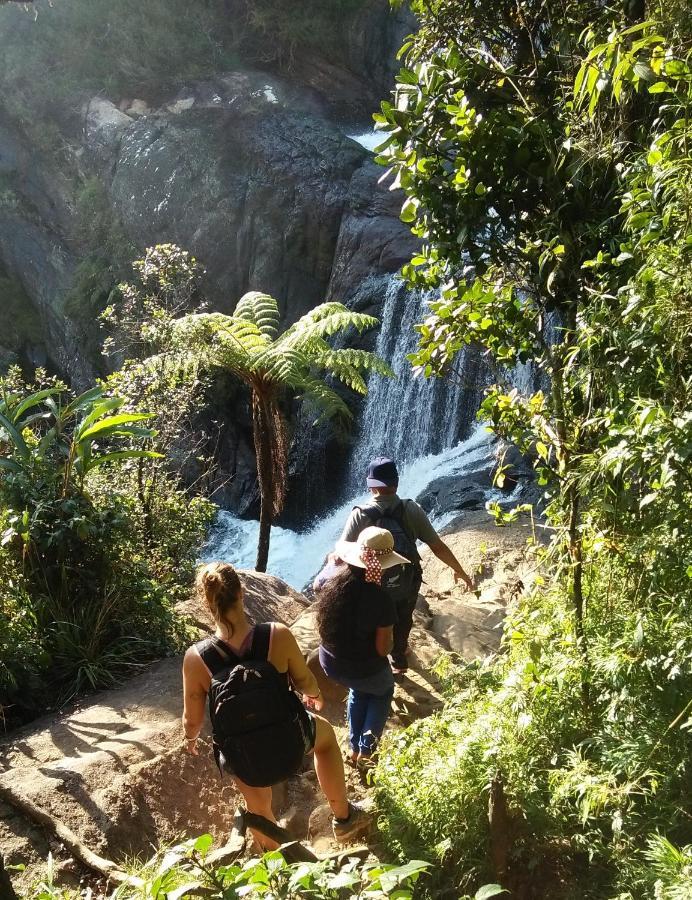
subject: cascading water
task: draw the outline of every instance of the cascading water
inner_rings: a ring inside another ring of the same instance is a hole
[[[278,527],[272,528],[268,570],[299,590],[309,583],[338,538],[353,506],[367,504],[369,497],[363,483],[363,489],[301,533]],[[400,468],[401,492],[408,497],[417,497],[434,479],[447,475],[461,475],[490,466],[493,455],[493,440],[484,427],[478,425],[468,439],[437,454],[422,457]],[[252,568],[255,561],[259,526],[257,520],[243,520],[226,511],[221,511],[210,541],[204,554],[204,560],[226,559],[241,568]],[[488,490],[488,499],[493,499],[496,492]],[[440,527],[446,522],[437,520],[436,525]]]
[[[387,455],[402,465],[454,446],[468,429],[470,417],[474,416],[477,406],[477,389],[464,384],[465,354],[460,354],[452,371],[443,379],[415,377],[407,357],[416,350],[419,338],[414,326],[426,317],[426,298],[418,292],[411,292],[399,276],[389,276],[375,352],[388,363],[395,373],[396,379],[373,375],[369,381],[367,398],[359,429],[360,437],[352,458],[350,484],[358,484],[370,458]]]

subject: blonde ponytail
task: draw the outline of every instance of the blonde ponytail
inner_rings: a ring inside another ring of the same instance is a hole
[[[200,599],[206,602],[217,624],[222,625],[229,628],[232,636],[233,630],[227,618],[228,613],[237,605],[241,598],[242,592],[241,584],[238,574],[231,564],[223,562],[212,562],[201,567],[198,571],[196,581],[197,592]]]

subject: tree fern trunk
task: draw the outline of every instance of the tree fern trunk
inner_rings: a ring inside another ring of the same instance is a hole
[[[258,544],[256,563],[255,567],[257,571],[265,572],[267,568],[271,529],[274,511],[274,496],[275,492],[274,471],[272,457],[272,444],[271,423],[268,419],[266,405],[260,397],[253,391],[252,403],[253,417],[253,431],[260,496],[260,518]]]

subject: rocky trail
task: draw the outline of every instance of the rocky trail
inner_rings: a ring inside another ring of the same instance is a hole
[[[88,698],[57,716],[43,718],[10,735],[0,746],[0,797],[7,786],[68,827],[91,850],[119,863],[134,856],[149,858],[158,844],[210,832],[220,844],[231,830],[238,799],[230,779],[220,779],[211,757],[207,733],[198,758],[186,755],[181,746],[180,716],[182,711],[181,658],[160,660],[123,686]],[[423,555],[425,579],[411,639],[412,665],[406,678],[397,685],[389,728],[400,728],[437,710],[443,704],[432,668],[442,652],[449,649],[470,660],[498,649],[506,608],[532,576],[526,549],[525,527],[496,528],[484,513],[470,513],[445,537],[465,568],[479,573],[479,595],[463,594],[453,583],[452,573],[427,552]],[[272,576],[243,573],[247,608],[255,621],[276,620],[290,625],[321,682],[327,701],[324,713],[334,725],[345,747],[343,691],[325,680],[316,658],[317,641],[313,613],[306,598]],[[51,851],[60,883],[76,885],[87,871],[69,855],[60,841],[0,798],[0,843],[7,865],[25,863],[26,870],[13,879],[18,889],[36,881]],[[328,809],[323,803],[312,767],[306,760],[305,770],[274,790],[274,812],[295,839],[307,841],[317,855],[333,851]],[[358,773],[346,768],[352,792],[360,798],[370,790]],[[209,626],[190,600],[187,612],[202,629]]]

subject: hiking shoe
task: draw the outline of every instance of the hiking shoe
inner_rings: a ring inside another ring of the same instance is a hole
[[[344,820],[332,819],[332,827],[335,840],[341,843],[345,843],[362,834],[369,830],[371,823],[371,816],[367,813],[359,806],[349,802],[349,814],[348,818]]]

